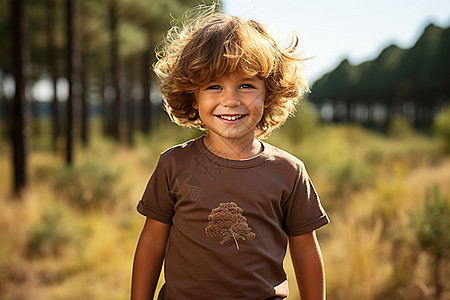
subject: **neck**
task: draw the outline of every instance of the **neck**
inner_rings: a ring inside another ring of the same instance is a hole
[[[208,135],[204,137],[204,142],[209,151],[220,157],[233,160],[239,160],[248,159],[253,157],[260,153],[262,149],[261,143],[257,139],[253,137],[250,139],[215,139]]]

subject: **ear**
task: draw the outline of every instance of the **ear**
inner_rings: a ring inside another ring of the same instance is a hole
[[[198,109],[198,104],[195,98],[192,103],[192,107],[195,109]]]

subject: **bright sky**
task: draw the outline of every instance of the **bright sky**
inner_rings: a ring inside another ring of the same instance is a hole
[[[306,64],[307,77],[311,83],[336,67],[344,58],[348,58],[352,64],[358,64],[364,61],[376,58],[380,51],[390,44],[394,43],[403,48],[410,48],[430,22],[442,27],[450,27],[450,0],[381,0],[375,1],[351,0],[221,0],[223,12],[259,21],[267,25],[277,32],[282,40],[289,42],[293,30],[300,36],[300,49],[304,55],[315,57]]]

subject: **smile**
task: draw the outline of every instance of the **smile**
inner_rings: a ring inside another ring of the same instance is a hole
[[[220,118],[225,120],[232,121],[242,118],[245,115],[236,115],[230,116],[222,115],[218,115],[219,118],[220,116]]]

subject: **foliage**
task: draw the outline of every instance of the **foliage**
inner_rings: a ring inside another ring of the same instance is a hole
[[[334,99],[342,97],[352,100],[367,99],[393,99],[397,97],[409,97],[426,104],[430,97],[418,97],[418,95],[433,95],[449,94],[450,81],[450,60],[447,54],[450,48],[450,28],[443,28],[430,24],[426,28],[413,47],[409,49],[401,49],[394,45],[387,46],[376,59],[355,66],[350,64],[348,60],[344,60],[332,71],[326,74],[314,83],[311,96],[314,101],[321,101],[325,99]]]
[[[397,138],[407,138],[411,136],[413,132],[413,130],[411,122],[406,118],[398,115],[393,117],[389,124],[389,134],[394,137]]]
[[[282,131],[284,136],[288,137],[294,144],[302,141],[306,139],[312,135],[318,128],[319,124],[319,120],[318,115],[311,104],[308,99],[304,99],[297,105],[297,109],[295,115],[287,120],[285,124],[279,130]]]
[[[389,225],[394,222],[398,217],[401,211],[406,193],[406,189],[404,181],[405,173],[405,169],[401,165],[397,164],[393,166],[392,177],[389,181],[381,181],[377,182],[376,189],[376,200],[374,204],[374,213],[382,219],[384,224]]]
[[[442,274],[441,268],[442,262],[448,258],[450,247],[450,203],[447,198],[442,196],[439,185],[435,185],[432,190],[430,188],[427,192],[421,209],[415,209],[411,211],[410,220],[413,233],[420,248],[424,250],[430,254],[434,260],[431,268],[433,272],[433,277],[434,295],[436,299],[441,299],[444,288],[444,283],[441,278],[446,276]]]
[[[176,18],[180,15],[186,5],[191,5],[197,2],[190,0],[155,0],[151,1],[143,0],[117,0],[119,15],[119,39],[121,59],[126,59],[132,56],[141,54],[147,50],[147,39],[154,39],[153,44],[157,43],[162,38],[163,34],[168,28],[172,17],[170,11]],[[110,41],[109,32],[109,5],[112,1],[93,1],[81,0],[76,2],[77,22],[77,30],[76,34],[81,51],[87,51],[96,59],[92,61],[98,71],[110,68],[107,54]],[[49,71],[47,64],[47,27],[49,9],[46,1],[27,1],[25,5],[27,20],[29,46],[33,63],[34,76],[39,77],[44,73]],[[0,69],[9,73],[12,67],[10,63],[11,45],[11,30],[10,1],[1,1],[0,6],[0,54]],[[62,64],[65,48],[66,36],[65,27],[66,9],[65,2],[60,0],[53,0],[51,4],[53,9],[55,34],[56,58],[59,70],[64,69]],[[213,1],[202,1],[210,4]]]
[[[340,163],[335,164],[335,168],[331,170],[330,178],[335,182],[335,191],[336,195],[341,195],[345,194],[349,192],[354,192],[360,190],[373,184],[374,172],[373,168],[369,165],[363,161],[356,161],[351,159],[344,160]]]
[[[56,206],[52,207],[46,207],[42,212],[41,220],[31,225],[28,231],[25,249],[26,256],[32,258],[36,258],[50,256],[60,256],[65,248],[66,250],[68,245],[77,241],[78,233],[73,225],[67,220],[64,209],[60,206]]]
[[[59,171],[55,179],[54,186],[56,191],[69,201],[70,205],[84,212],[94,209],[111,209],[115,204],[117,200],[117,184],[120,178],[120,169],[113,169],[104,162],[97,159],[95,160],[91,159],[73,167],[62,167]]]
[[[439,186],[434,186],[433,189],[428,190],[424,199],[422,208],[412,210],[410,216],[411,227],[419,245],[422,249],[428,252],[435,257],[444,257],[448,256],[450,248],[450,203],[448,199],[442,195]]]
[[[272,143],[300,158],[311,172],[313,178],[324,176],[327,180],[327,187],[321,187],[320,190],[324,198],[331,197],[348,198],[344,195],[357,192],[374,185],[375,167],[366,157],[365,153],[370,149],[369,145],[376,137],[359,126],[355,125],[341,125],[321,127],[317,124],[315,128],[308,132],[306,138],[298,140],[293,144],[287,143],[291,138],[290,132],[285,132],[283,127],[275,138],[268,140]]]
[[[444,143],[445,151],[450,154],[450,107],[448,107],[438,115],[435,117],[433,125],[434,130],[437,135],[442,139]]]
[[[317,97],[323,98],[329,97],[329,95],[338,96],[342,96],[347,94],[349,87],[355,86],[360,76],[360,72],[358,68],[353,67],[347,59],[344,59],[333,71],[326,74],[321,78],[317,81],[316,81],[312,87],[311,99],[317,99]]]

